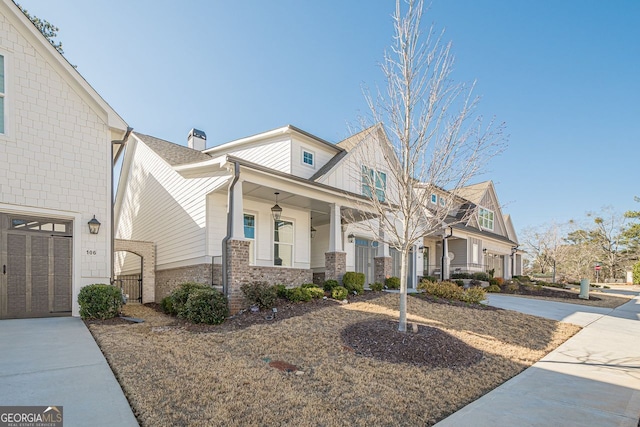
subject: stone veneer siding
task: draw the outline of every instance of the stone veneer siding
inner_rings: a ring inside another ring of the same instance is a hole
[[[325,280],[336,280],[340,283],[342,283],[342,278],[346,270],[346,252],[325,252]]]
[[[374,278],[375,282],[384,284],[386,278],[391,276],[392,272],[392,257],[374,257]]]
[[[313,275],[313,283],[321,287],[322,287],[325,281],[325,273],[323,272],[314,272]]]
[[[159,303],[164,297],[168,295],[181,284],[187,282],[193,282],[211,285],[212,281],[212,264],[199,264],[195,265],[156,271],[156,282],[155,301]]]

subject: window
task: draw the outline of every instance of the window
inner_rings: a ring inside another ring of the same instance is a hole
[[[484,208],[480,208],[478,216],[479,216],[479,223],[480,227],[491,230],[495,229],[494,228],[494,212],[490,210]]]
[[[274,265],[279,266],[285,266],[289,267],[293,266],[293,224],[292,222],[280,220],[281,221],[275,221],[274,234]]]
[[[303,149],[303,153],[302,160],[304,164],[314,167],[314,154],[311,152],[304,150]]]
[[[445,198],[441,196],[439,199],[440,205],[441,207],[445,207],[446,203],[446,202]]]
[[[250,241],[249,250],[249,264],[251,265],[255,264],[255,216],[248,214],[244,214],[244,238]]]
[[[431,202],[434,204],[438,203],[437,202],[437,195],[435,194],[431,194]]]
[[[386,173],[369,168],[366,166],[362,166],[362,194],[367,197],[371,198],[373,197],[372,190],[372,185],[375,186],[375,190],[376,198],[381,202],[385,202],[386,180],[387,182]]]
[[[5,89],[5,75],[4,56],[0,55],[0,134],[5,134],[5,94],[6,96]]]
[[[473,243],[472,248],[472,263],[474,264],[478,264],[479,260],[479,247],[477,243]]]

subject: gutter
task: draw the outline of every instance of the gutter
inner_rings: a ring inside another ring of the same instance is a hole
[[[233,222],[234,190],[234,188],[240,176],[240,165],[237,160],[233,160],[234,170],[233,177],[228,190],[228,201],[227,224],[227,234],[222,241],[222,281],[223,293],[228,299],[230,295],[228,295],[229,286],[227,272],[228,274],[227,261],[227,249],[228,241],[232,238]]]
[[[111,140],[111,181],[110,185],[111,189],[110,194],[110,202],[111,206],[110,219],[111,236],[110,267],[110,281],[113,285],[115,281],[114,272],[114,248],[115,240],[114,217],[115,213],[114,186],[114,166],[122,151],[122,148],[126,143],[133,129],[132,127],[127,127],[126,132],[122,140]],[[118,145],[119,147],[116,160],[114,158],[114,145]]]
[[[441,262],[441,280],[443,281],[445,280],[444,275],[445,265],[447,261],[448,257],[448,248],[445,252],[446,240],[449,238],[453,236],[453,227],[449,226],[450,231],[450,235],[443,235],[442,255]]]

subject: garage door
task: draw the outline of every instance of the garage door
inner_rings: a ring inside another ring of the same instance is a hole
[[[0,318],[40,317],[66,315],[71,315],[72,299],[72,221],[0,214],[0,264],[2,268],[0,279]]]

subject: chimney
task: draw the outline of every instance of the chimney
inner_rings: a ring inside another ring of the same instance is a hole
[[[206,148],[206,134],[202,131],[194,128],[189,132],[188,139],[188,147],[200,151],[204,151]]]

